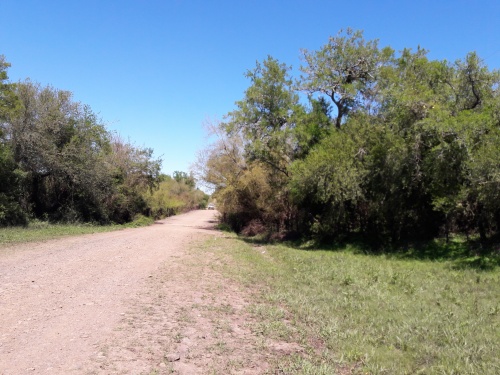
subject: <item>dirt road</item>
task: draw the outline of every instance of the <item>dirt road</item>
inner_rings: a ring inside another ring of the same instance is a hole
[[[154,374],[171,373],[184,374],[227,373],[258,374],[266,371],[267,365],[256,349],[256,340],[245,324],[245,294],[214,271],[209,254],[205,257],[196,256],[188,250],[193,243],[209,236],[223,236],[212,229],[214,221],[214,211],[195,211],[187,214],[169,218],[149,227],[73,237],[0,249],[0,374]]]

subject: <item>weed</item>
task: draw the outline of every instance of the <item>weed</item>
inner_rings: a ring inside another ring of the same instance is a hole
[[[177,343],[181,343],[183,338],[185,337],[181,334],[183,333],[177,332],[173,337],[174,342]]]

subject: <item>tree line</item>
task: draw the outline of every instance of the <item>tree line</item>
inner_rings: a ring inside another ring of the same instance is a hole
[[[484,240],[500,235],[500,72],[490,70],[474,51],[454,62],[430,60],[425,49],[395,51],[389,47],[379,47],[378,40],[365,40],[362,32],[348,29],[331,38],[317,51],[301,50],[300,77],[292,77],[292,68],[270,56],[245,74],[250,81],[243,98],[223,119],[210,125],[218,140],[200,154],[195,168],[199,177],[213,189],[223,221],[237,231],[247,234],[265,233],[278,238],[302,236],[325,240],[337,240],[359,235],[374,246],[450,236],[455,233]]]
[[[194,178],[183,172],[175,172],[173,177],[161,174],[161,160],[153,156],[153,150],[145,147],[138,147],[109,131],[90,107],[74,101],[71,92],[41,85],[30,80],[14,83],[8,81],[7,70],[10,66],[0,54],[0,226],[11,225],[26,225],[31,218],[60,222],[123,223],[133,220],[138,214],[160,217],[197,207],[206,203],[208,197],[196,188]]]

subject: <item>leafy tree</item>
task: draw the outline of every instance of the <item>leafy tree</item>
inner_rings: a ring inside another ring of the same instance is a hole
[[[287,166],[291,161],[293,154],[293,145],[291,141],[291,130],[295,125],[294,113],[299,108],[298,97],[292,87],[292,81],[288,73],[290,68],[269,56],[262,64],[257,62],[255,69],[246,73],[246,77],[250,79],[251,85],[245,92],[245,96],[243,100],[236,102],[237,109],[229,114],[224,125],[226,130],[230,134],[241,133],[245,142],[246,157],[250,160],[258,160],[269,165],[278,174],[288,175]]]
[[[288,187],[289,173],[288,168],[299,148],[295,132],[298,120],[303,117],[304,109],[299,103],[299,98],[293,87],[293,82],[289,74],[290,68],[270,56],[261,63],[257,62],[255,69],[247,72],[246,76],[250,79],[251,85],[245,92],[244,98],[236,103],[237,109],[229,114],[223,127],[229,136],[240,135],[245,150],[244,158],[248,168],[240,172],[240,178],[254,181],[250,185],[241,180],[231,186],[236,189],[233,196],[239,198],[239,203],[233,202],[233,206],[241,206],[235,211],[240,212],[238,222],[247,223],[252,220],[263,220],[267,226],[275,228],[278,232],[287,229],[293,220],[294,211],[289,199]],[[251,186],[264,188],[261,197],[254,189],[248,190],[243,186]],[[274,197],[272,201],[268,200],[264,206],[255,207],[254,203],[267,201],[262,196]],[[244,210],[252,211],[252,215],[243,215]],[[271,189],[271,193],[267,194],[267,189]]]
[[[425,50],[420,49],[415,53],[405,49],[392,67],[384,69],[379,80],[381,107],[380,112],[392,132],[401,137],[408,157],[403,165],[411,175],[412,199],[401,205],[402,212],[412,213],[413,223],[408,227],[415,233],[435,235],[438,228],[442,227],[447,238],[450,232],[460,227],[468,231],[473,227],[483,227],[480,211],[481,204],[472,204],[468,197],[470,192],[475,190],[475,184],[470,178],[470,168],[481,156],[475,153],[488,138],[487,134],[493,130],[497,105],[495,101],[495,87],[498,81],[498,73],[488,71],[475,54],[469,54],[464,61],[457,61],[454,65],[444,61],[428,61]],[[418,201],[418,207],[412,203]]]
[[[203,182],[207,188],[213,192],[212,197],[217,200],[217,207],[222,215],[222,221],[230,225],[237,231],[241,230],[247,220],[248,215],[245,207],[240,205],[237,194],[235,192],[242,176],[248,169],[248,164],[245,158],[244,143],[241,133],[237,132],[227,133],[223,124],[218,122],[206,124],[210,134],[217,137],[216,141],[205,149],[199,152],[197,160],[192,168],[197,179]]]
[[[74,101],[70,92],[40,85],[29,80],[12,85],[7,80],[7,69],[10,65],[0,55],[0,181],[0,225],[23,224],[29,216],[58,221],[124,222],[131,220],[138,213],[146,213],[148,209],[144,194],[157,188],[161,161],[153,158],[153,149],[136,147],[109,133],[90,107]],[[182,175],[184,185],[193,190],[195,181],[189,176]],[[202,200],[203,192],[190,192],[190,207],[193,200]]]
[[[499,77],[498,72],[490,72],[475,52],[468,53],[464,61],[456,61],[457,71],[455,82],[448,82],[455,95],[455,102],[456,110],[473,110],[483,105],[494,97],[496,87],[498,90],[498,81]]]
[[[104,222],[111,221],[122,222],[132,220],[135,214],[147,209],[140,193],[156,186],[161,161],[152,159],[152,149],[137,148],[110,135],[90,108],[73,101],[71,92],[44,87],[30,81],[26,81],[16,84],[16,92],[21,104],[20,109],[11,114],[5,123],[5,128],[15,165],[22,171],[24,178],[22,193],[19,200],[24,212],[37,217],[58,221],[91,221]]]
[[[185,184],[191,188],[195,188],[196,184],[196,182],[193,176],[186,173],[187,172],[179,171],[174,171],[173,176],[174,180],[175,180],[180,183],[180,182],[184,182]]]
[[[318,51],[311,52],[307,50],[302,50],[303,59],[305,63],[301,68],[303,75],[299,83],[299,88],[311,94],[319,93],[329,97],[336,108],[335,126],[339,129],[349,112],[363,106],[369,107],[372,93],[372,89],[375,82],[379,65],[389,60],[393,53],[389,47],[379,51],[377,40],[365,42],[362,31],[355,31],[348,28],[343,36],[341,31],[336,37],[330,37],[329,42]]]
[[[7,70],[11,65],[5,61],[4,56],[0,55],[0,182],[0,225],[13,225],[26,223],[26,216],[22,210],[18,202],[21,189],[20,188],[22,181],[22,174],[17,168],[9,141],[6,135],[6,127],[8,119],[18,109],[18,101],[15,92],[14,86],[8,82]]]
[[[245,158],[244,143],[241,133],[235,132],[228,134],[225,129],[225,125],[217,121],[206,123],[207,132],[217,140],[198,153],[197,160],[192,167],[193,174],[197,180],[203,182],[207,189],[216,193],[220,190],[232,185],[241,175],[247,168],[247,162]]]
[[[5,125],[5,123],[9,117],[11,113],[17,109],[19,105],[18,99],[15,93],[15,85],[9,82],[8,79],[7,69],[11,66],[10,63],[6,62],[4,56],[0,54],[0,125],[2,129]]]
[[[117,135],[110,138],[110,145],[111,151],[105,155],[105,162],[113,181],[114,189],[108,198],[106,204],[110,212],[110,217],[113,221],[120,222],[126,222],[132,220],[136,213],[142,213],[147,211],[147,204],[144,198],[144,194],[147,190],[152,191],[157,187],[160,180],[160,176],[161,160],[157,160],[153,159],[153,150],[149,148],[138,148],[127,142]]]
[[[6,128],[16,164],[26,174],[22,202],[24,211],[31,213],[38,217],[47,216],[55,220],[97,220],[102,218],[101,201],[111,188],[111,182],[102,163],[102,157],[108,146],[107,133],[102,125],[98,124],[95,116],[88,107],[83,107],[71,100],[71,93],[54,89],[50,87],[41,88],[38,84],[27,81],[16,85],[16,92],[21,102],[22,108],[10,118]]]

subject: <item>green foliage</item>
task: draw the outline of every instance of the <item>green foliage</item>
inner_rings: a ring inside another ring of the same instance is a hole
[[[391,58],[393,51],[388,48],[379,51],[377,40],[366,42],[361,31],[355,31],[348,28],[344,34],[340,33],[335,37],[330,37],[328,43],[318,51],[313,52],[302,50],[303,58],[306,64],[300,68],[304,74],[301,78],[299,87],[311,94],[320,93],[330,98],[337,110],[335,124],[338,129],[349,113],[361,107],[369,108],[372,92],[372,86],[375,82],[378,66]]]
[[[0,188],[0,226],[15,225],[25,225],[27,220],[26,215],[22,210],[17,200],[20,194],[20,187],[22,179],[20,171],[16,170],[16,165],[13,159],[10,149],[2,142],[0,145],[0,181],[2,181]]]
[[[350,129],[343,131],[335,131],[325,138],[303,159],[296,160],[292,166],[292,177],[290,183],[292,195],[299,208],[312,217],[311,232],[321,237],[345,232],[348,228],[354,208],[357,202],[363,195],[360,183],[362,182],[365,172],[358,153],[360,148]]]
[[[327,101],[322,97],[315,99],[310,97],[311,108],[309,112],[303,111],[298,108],[295,114],[297,122],[293,131],[293,135],[296,144],[296,148],[294,151],[294,159],[303,159],[321,140],[329,135],[331,131],[331,107]]]
[[[102,211],[101,202],[112,189],[111,180],[102,159],[107,150],[107,134],[102,125],[98,124],[95,116],[88,107],[83,107],[71,101],[71,93],[42,87],[29,81],[17,85],[16,91],[22,106],[20,111],[9,118],[6,131],[8,135],[16,164],[25,173],[21,204],[24,211],[37,217],[47,217],[53,220],[73,221],[84,220],[101,220],[106,216]]]
[[[4,127],[4,122],[12,113],[14,111],[18,109],[19,101],[15,94],[15,85],[14,85],[8,81],[8,77],[7,70],[11,65],[5,61],[5,57],[2,55],[0,55],[0,127]]]
[[[292,81],[288,73],[290,68],[270,56],[261,65],[258,61],[255,70],[247,72],[246,77],[250,79],[252,85],[246,90],[244,99],[236,103],[238,109],[228,114],[228,119],[224,126],[228,133],[241,133],[243,138],[247,141],[245,145],[246,156],[250,161],[255,160],[265,163],[276,173],[287,175],[287,166],[290,161],[293,151],[290,141],[291,134],[290,130],[295,126],[294,112],[299,108],[298,95],[292,90]]]
[[[185,184],[191,188],[195,188],[196,184],[196,182],[193,176],[181,171],[174,171],[172,178],[179,183],[183,182]]]
[[[121,223],[131,221],[137,213],[146,213],[148,209],[144,194],[157,188],[160,177],[160,171],[161,161],[152,159],[153,150],[148,148],[138,148],[129,143],[124,141],[119,137],[115,136],[110,139],[110,148],[111,152],[107,153],[104,159],[113,182],[114,189],[108,197],[106,208],[109,210],[109,214],[113,221]]]

